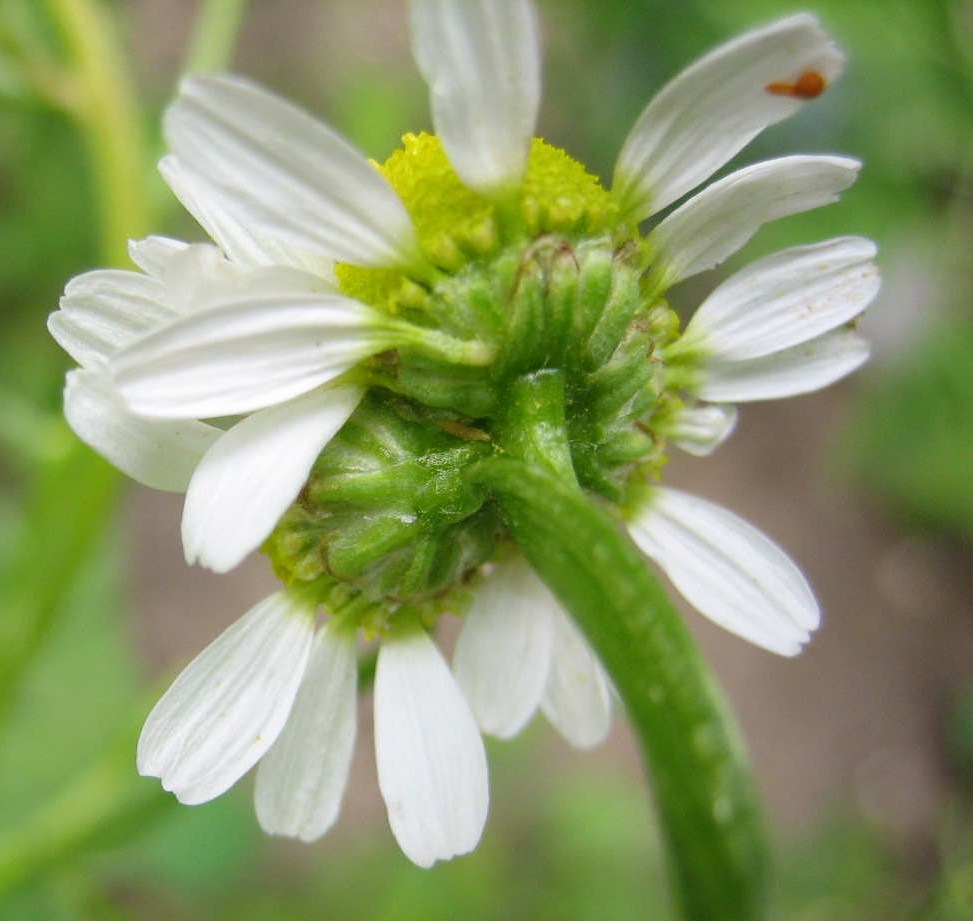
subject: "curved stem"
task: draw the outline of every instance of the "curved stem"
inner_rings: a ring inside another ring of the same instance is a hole
[[[77,94],[70,94],[71,109],[87,146],[100,209],[99,233],[102,258],[110,264],[123,264],[126,260],[126,242],[129,237],[144,235],[149,229],[149,211],[144,190],[144,172],[146,161],[142,123],[136,95],[115,31],[115,24],[105,6],[91,0],[45,0],[52,18],[58,27],[73,60],[73,76],[77,83]]]
[[[12,577],[0,588],[0,605],[9,615],[0,646],[0,719],[10,705],[23,674],[62,610],[65,596],[108,523],[117,493],[118,475],[86,447],[74,440],[68,449],[40,467],[25,508],[25,528],[8,566]],[[137,106],[110,18],[102,6],[89,0],[47,0],[50,15],[61,31],[73,61],[72,90],[61,99],[76,119],[90,152],[92,176],[98,191],[102,258],[116,265],[125,260],[127,234],[144,232],[149,221],[142,188],[143,142]]]
[[[226,68],[230,62],[237,34],[247,5],[246,0],[205,0],[197,17],[191,42],[184,68],[185,73],[215,72]]]
[[[733,720],[680,615],[619,522],[559,471],[563,449],[555,447],[554,461],[542,461],[543,446],[553,444],[557,418],[563,418],[556,378],[547,375],[521,379],[512,390],[511,418],[522,424],[540,424],[541,434],[504,442],[510,456],[490,458],[473,468],[472,479],[498,496],[508,528],[532,565],[584,631],[609,672],[627,708],[653,777],[660,816],[683,915],[691,921],[755,921],[765,916],[766,847],[760,811],[747,760]],[[523,460],[516,458],[518,443],[530,446]]]
[[[62,427],[67,448],[40,464],[23,517],[25,528],[8,563],[11,576],[0,587],[0,608],[4,613],[0,631],[0,720],[13,700],[19,681],[56,621],[71,585],[110,521],[117,494],[118,473]],[[126,239],[149,232],[152,198],[144,194],[145,142],[137,99],[107,5],[93,0],[44,0],[71,58],[70,67],[56,72],[59,83],[46,86],[50,100],[74,116],[87,147],[99,208],[99,235],[102,261],[115,265],[126,262]],[[134,726],[123,731],[117,744],[77,775],[64,789],[19,825],[0,834],[0,896],[84,850],[129,837],[142,829],[144,820],[174,807],[174,802],[156,783],[136,777],[133,762]],[[222,19],[197,32],[199,44],[216,63],[228,56],[239,17],[231,18],[232,8],[243,3],[209,2],[207,9],[222,7]],[[146,711],[139,707],[138,722]]]

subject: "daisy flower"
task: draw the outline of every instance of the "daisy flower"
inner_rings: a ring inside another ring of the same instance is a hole
[[[589,747],[605,738],[611,723],[611,683],[584,638],[513,545],[495,499],[466,476],[481,460],[529,441],[507,413],[514,387],[531,375],[557,372],[565,381],[563,471],[595,500],[610,507],[644,553],[703,615],[770,651],[793,656],[819,623],[817,603],[798,569],[773,542],[729,511],[657,483],[670,445],[706,455],[732,432],[736,403],[795,395],[825,386],[860,366],[869,350],[852,323],[878,291],[874,244],[851,236],[791,249],[758,261],[720,284],[683,329],[664,299],[669,287],[725,261],[769,221],[830,203],[857,178],[858,162],[839,156],[795,155],[750,165],[695,191],[764,128],[793,114],[838,77],[843,58],[812,15],[795,15],[722,45],[675,78],[649,103],[622,146],[609,188],[562,151],[534,137],[541,87],[538,21],[528,0],[412,0],[408,9],[415,59],[430,88],[434,134],[410,135],[383,165],[375,165],[331,129],[244,78],[189,77],[166,115],[162,176],[214,242],[194,245],[155,236],[130,246],[138,271],[93,271],[70,281],[49,329],[80,366],[67,375],[64,410],[77,435],[139,483],[186,493],[182,534],[187,560],[225,573],[260,546],[284,585],[224,632],[185,669],[151,712],[139,741],[137,765],[188,804],[218,797],[256,764],[257,817],[267,831],[314,840],[337,820],[355,743],[359,637],[378,641],[374,696],[377,775],[393,832],[406,855],[422,867],[475,848],[488,814],[487,766],[480,732],[511,737],[540,709],[572,744]],[[429,636],[438,617],[447,610],[465,617],[451,669]]]

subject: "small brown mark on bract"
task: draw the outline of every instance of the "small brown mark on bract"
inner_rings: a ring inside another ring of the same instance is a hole
[[[442,428],[451,435],[468,440],[484,442],[488,442],[492,439],[489,434],[481,429],[461,423],[457,421],[445,420],[441,422]]]
[[[789,96],[806,100],[812,99],[822,94],[827,87],[827,81],[821,73],[815,70],[807,70],[800,74],[795,82],[773,82],[765,86],[766,92],[775,95]]]

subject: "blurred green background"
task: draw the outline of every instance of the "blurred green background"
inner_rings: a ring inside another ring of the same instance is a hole
[[[123,237],[154,231],[199,238],[155,174],[160,115],[188,58],[205,67],[230,54],[219,46],[240,4],[214,1],[202,27],[190,0],[0,0],[0,916],[4,921],[396,919],[614,919],[671,917],[649,798],[622,718],[604,750],[569,754],[543,725],[491,750],[491,818],[476,854],[427,871],[417,870],[393,847],[374,779],[367,700],[363,701],[353,785],[338,829],[313,847],[269,840],[255,826],[247,781],[212,805],[182,809],[134,771],[134,739],[155,695],[183,662],[258,597],[267,578],[261,559],[224,578],[184,569],[178,544],[179,501],[125,484],[74,440],[59,418],[60,390],[69,361],[48,337],[44,321],[71,275],[123,257]],[[790,921],[970,921],[973,901],[973,359],[973,3],[942,0],[819,0],[807,7],[818,13],[851,58],[843,81],[790,122],[770,129],[737,159],[737,164],[789,152],[842,152],[866,161],[861,180],[840,204],[767,227],[729,269],[775,248],[853,232],[877,239],[886,286],[862,324],[876,348],[868,370],[829,392],[778,405],[747,408],[732,442],[709,461],[674,460],[671,478],[737,509],[779,539],[805,567],[828,612],[825,627],[799,661],[779,661],[691,620],[742,721],[779,849],[775,916]],[[653,92],[693,58],[736,32],[804,7],[773,1],[542,0],[546,88],[540,131],[607,179],[629,126]],[[424,87],[410,61],[399,0],[260,0],[245,12],[231,65],[304,104],[353,138],[370,155],[384,160],[403,132],[429,127]],[[108,176],[86,118],[106,100],[138,127],[134,174]],[[113,29],[132,88],[130,107],[103,51],[87,59],[64,27]],[[677,307],[688,311],[716,282],[715,273],[674,293]],[[117,221],[104,220],[114,194]]]

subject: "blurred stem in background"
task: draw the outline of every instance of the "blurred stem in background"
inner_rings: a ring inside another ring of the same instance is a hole
[[[20,518],[22,522],[0,591],[0,720],[7,716],[25,674],[67,606],[66,601],[79,574],[98,549],[114,516],[119,474],[71,435],[64,422],[46,418],[35,430],[44,433],[43,439],[20,438],[25,409],[13,414],[7,406],[3,421],[14,424],[14,431],[0,443],[27,451],[28,493]],[[98,0],[44,0],[43,8],[62,42],[66,60],[53,65],[49,53],[28,29],[7,30],[28,39],[17,50],[25,84],[73,121],[86,146],[97,208],[91,229],[99,235],[99,263],[116,267],[127,262],[127,240],[145,235],[155,222],[145,190],[148,160],[143,117],[117,24],[106,5]],[[156,784],[147,785],[134,773],[132,759],[138,723],[123,728],[115,745],[50,802],[0,838],[0,894],[75,855],[80,849],[103,841],[108,836],[141,831],[144,817],[172,804]],[[209,0],[201,5],[187,67],[220,69],[230,56],[245,4],[242,0]],[[20,26],[27,22],[31,12],[20,10]]]
[[[48,631],[54,627],[66,593],[111,520],[118,475],[75,438],[66,437],[64,450],[48,461],[37,457],[22,520],[23,526],[0,598],[6,629],[0,648],[0,717],[7,712],[22,675]],[[143,235],[150,223],[142,192],[145,163],[141,122],[137,101],[113,21],[101,4],[88,0],[47,0],[47,10],[69,55],[56,83],[34,87],[73,119],[88,148],[90,174],[97,192],[100,257],[109,266],[125,262],[127,237]]]
[[[184,73],[209,72],[219,71],[226,68],[231,58],[236,39],[246,6],[246,0],[207,0],[200,9],[184,68]]]
[[[151,225],[144,189],[146,161],[142,119],[136,93],[114,21],[105,7],[96,0],[45,0],[50,17],[57,27],[69,56],[67,75],[71,81],[70,91],[62,93],[59,100],[76,123],[88,149],[91,179],[97,191],[100,256],[107,265],[121,265],[127,261],[127,239],[147,234]]]

